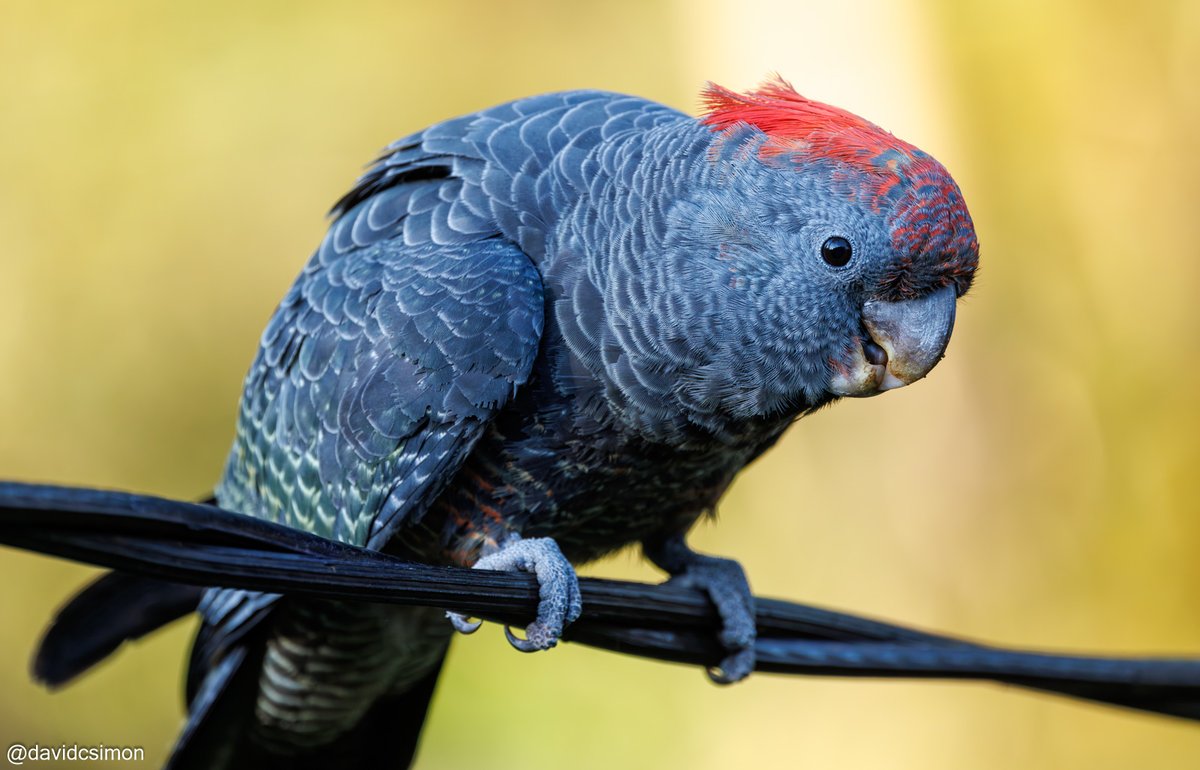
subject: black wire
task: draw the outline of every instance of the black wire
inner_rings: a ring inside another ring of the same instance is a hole
[[[524,625],[534,618],[538,600],[537,582],[532,575],[417,564],[210,506],[126,493],[0,482],[0,544],[176,582],[370,602],[433,606],[512,625]],[[993,680],[1090,700],[1200,720],[1200,660],[1056,655],[1000,649],[812,606],[757,598],[757,671],[788,674]],[[585,578],[580,581],[585,613],[566,632],[564,640],[657,659],[712,667],[725,655],[716,640],[719,619],[704,593],[672,584],[651,584]]]

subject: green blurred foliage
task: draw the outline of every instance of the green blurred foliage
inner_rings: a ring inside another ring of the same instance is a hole
[[[537,91],[589,86],[632,92],[690,110],[705,78],[742,88],[777,69],[806,93],[862,113],[939,156],[961,181],[983,242],[983,271],[961,314],[949,357],[926,382],[882,398],[838,406],[806,420],[734,485],[715,525],[696,533],[699,547],[741,558],[759,592],[848,608],[1002,642],[1051,648],[1184,653],[1200,651],[1197,495],[1200,248],[1200,88],[1200,5],[1193,3],[877,2],[800,4],[768,0],[635,3],[172,3],[3,0],[0,24],[0,477],[131,489],[191,498],[210,490],[228,448],[240,382],[262,325],[325,228],[321,216],[380,145],[438,119]],[[1180,723],[980,685],[755,678],[734,688],[713,688],[699,672],[569,646],[535,657],[512,654],[493,630],[457,641],[427,729],[422,768],[642,767],[1185,768],[1200,759],[1200,731]],[[80,567],[5,550],[0,559],[0,742],[145,745],[150,767],[161,760],[181,722],[180,685],[190,623],[152,637],[63,693],[48,694],[28,682],[25,662],[51,609],[92,572]],[[632,553],[589,568],[590,573],[655,579]]]

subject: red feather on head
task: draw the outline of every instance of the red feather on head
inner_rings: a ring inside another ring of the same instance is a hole
[[[770,137],[761,150],[766,155],[797,153],[812,157],[863,165],[865,170],[880,171],[871,161],[890,150],[898,151],[910,160],[918,149],[876,125],[845,110],[803,97],[789,83],[777,75],[743,95],[709,81],[701,97],[707,110],[701,121],[717,131],[743,123],[756,127]]]
[[[763,132],[767,138],[758,151],[763,159],[789,156],[798,161],[828,161],[841,165],[847,173],[842,180],[858,179],[850,185],[851,194],[869,202],[876,211],[890,210],[893,227],[893,244],[905,264],[885,278],[885,293],[896,298],[914,297],[930,285],[955,282],[961,295],[969,287],[978,263],[978,243],[960,191],[948,172],[936,159],[878,126],[850,112],[803,97],[778,74],[748,93],[737,93],[709,81],[701,96],[706,110],[700,121],[716,132],[747,124]],[[925,254],[928,260],[926,270],[912,270],[916,254]]]

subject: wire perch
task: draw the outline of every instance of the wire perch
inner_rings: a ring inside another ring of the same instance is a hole
[[[512,625],[523,625],[534,618],[538,599],[537,580],[531,575],[418,564],[210,506],[135,494],[56,486],[0,483],[0,544],[179,583],[228,587],[356,601],[432,606]],[[952,638],[811,606],[761,598],[757,602],[757,670],[770,673],[867,677],[988,680],[1135,709],[1200,721],[1200,659],[1078,656],[1012,650]],[[716,636],[720,621],[704,593],[680,586],[582,578],[584,613],[565,633],[564,640],[650,658],[711,667],[724,656]]]

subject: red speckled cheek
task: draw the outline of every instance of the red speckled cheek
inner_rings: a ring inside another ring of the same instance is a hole
[[[883,295],[893,299],[908,299],[944,285],[955,284],[959,295],[965,293],[969,287],[977,265],[978,247],[973,225],[960,191],[942,167],[930,158],[929,168],[916,176],[910,184],[910,190],[897,207],[893,220],[892,245],[897,260],[883,281]]]

